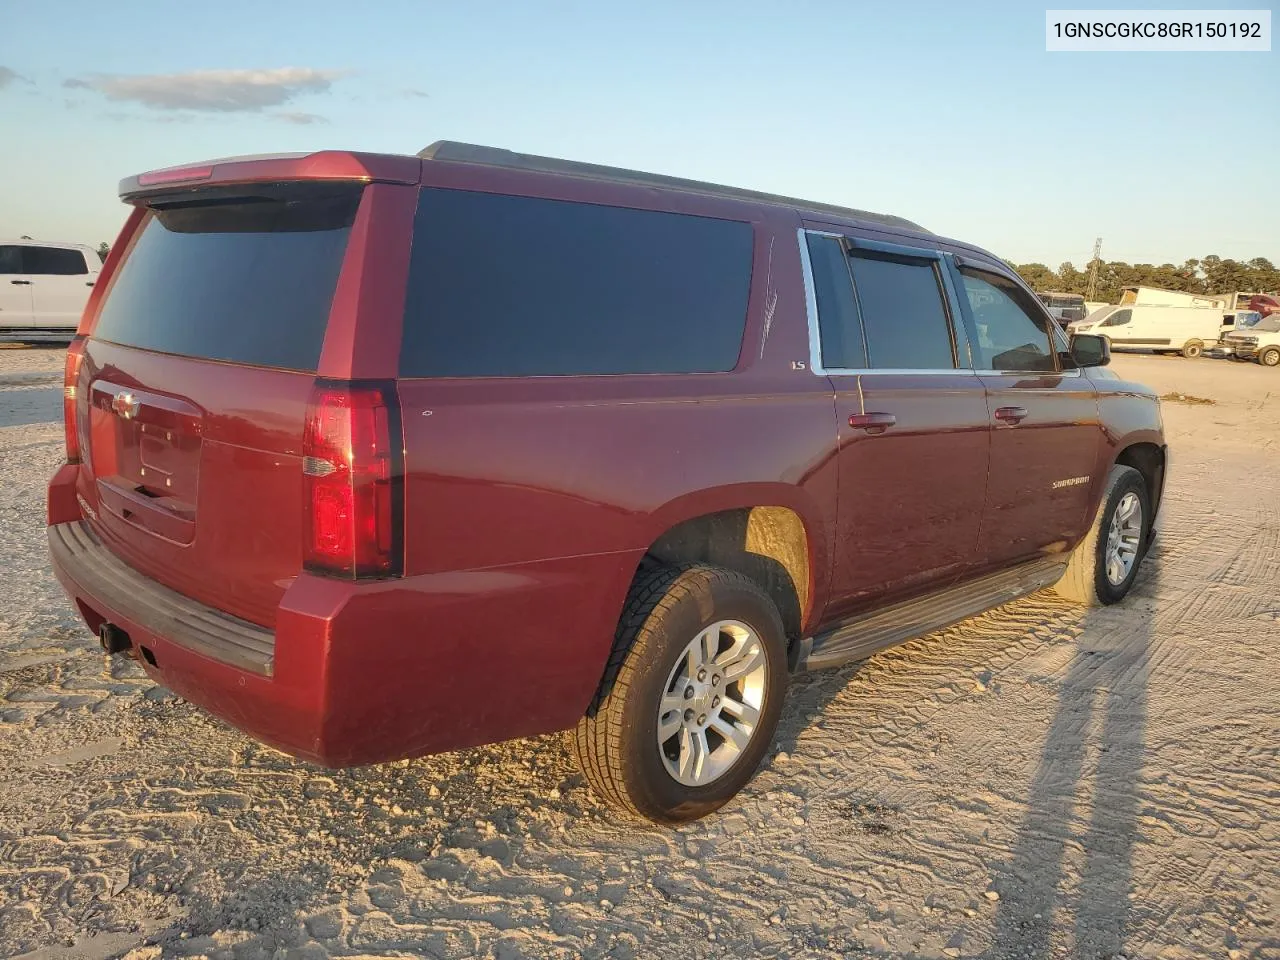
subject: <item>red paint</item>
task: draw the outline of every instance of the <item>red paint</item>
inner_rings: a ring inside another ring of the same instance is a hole
[[[54,571],[90,621],[115,622],[156,657],[147,671],[189,700],[281,749],[332,765],[376,762],[566,728],[578,720],[597,688],[630,580],[649,546],[676,524],[712,512],[768,505],[794,510],[807,534],[810,580],[801,628],[809,634],[859,608],[923,591],[1080,538],[1101,494],[1101,478],[1124,446],[1164,440],[1151,392],[1102,374],[1020,377],[966,373],[820,377],[811,372],[796,211],[786,207],[605,181],[414,158],[327,152],[211,163],[205,185],[304,179],[367,181],[345,254],[316,375],[161,355],[92,338],[99,306],[146,215],[141,205],[131,215],[87,307],[73,418],[91,462],[62,466],[49,485],[48,523],[88,520],[109,548],[135,569],[198,602],[275,631],[272,676],[247,673],[195,653],[113,610],[79,586],[74,569]],[[748,322],[737,368],[722,374],[465,380],[395,379],[418,183],[733,218],[753,223],[755,238]],[[143,205],[151,192],[183,192],[183,182],[122,182],[122,193]],[[145,398],[146,415],[123,421],[113,405],[121,391]],[[304,454],[342,467],[330,482],[303,474]],[[893,231],[832,221],[832,228],[892,241]],[[1050,492],[1052,481],[1082,473],[1092,480]],[[1015,427],[994,414],[1008,406],[1026,410]],[[350,564],[382,576],[352,580]],[[324,565],[344,567],[342,578],[313,571]]]
[[[1054,486],[1057,482],[1092,473],[1088,465],[1095,462],[1105,439],[1098,411],[1097,386],[1089,377],[1070,373],[1060,375],[984,374],[982,378],[992,410],[1014,406],[1027,412],[1016,425],[1001,426],[991,432],[991,461],[980,551],[987,565],[997,567],[1059,550],[1083,537],[1096,509],[1091,484]],[[1151,398],[1147,399],[1148,415],[1156,408]]]
[[[990,418],[980,380],[975,375],[902,373],[867,376],[839,375],[831,378],[837,388],[836,405],[841,416],[836,551],[827,618],[836,620],[884,597],[912,593],[952,582],[977,563],[977,545],[982,516],[980,491],[985,484],[990,442]],[[851,417],[892,410],[896,423],[877,434],[846,424]]]

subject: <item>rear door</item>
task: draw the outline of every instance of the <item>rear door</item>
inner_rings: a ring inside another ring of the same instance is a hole
[[[38,246],[32,245],[23,248],[24,265],[30,281],[34,326],[76,329],[98,270],[88,262],[85,251],[71,247]]]
[[[25,273],[22,254],[23,247],[16,245],[2,245],[0,249],[0,328],[27,327],[32,324],[32,309],[31,278]]]
[[[837,538],[827,619],[837,619],[882,596],[921,592],[953,581],[975,562],[988,465],[988,416],[982,381],[959,361],[967,355],[963,333],[951,316],[950,281],[941,255],[929,249],[894,246],[812,231],[805,237],[817,316],[820,369],[836,386],[839,478]]]
[[[1001,566],[1063,550],[1082,536],[1090,519],[1088,509],[1095,482],[1095,467],[1103,438],[1095,388],[1078,369],[1062,369],[1067,343],[1054,322],[1029,293],[1006,274],[984,264],[962,261],[955,272],[974,362],[985,388],[991,419],[990,471],[982,524],[982,553],[988,565]]]
[[[78,490],[97,533],[127,563],[177,591],[256,623],[272,627],[279,599],[301,567],[303,505],[301,451],[306,405],[316,378],[332,302],[362,189],[358,185],[297,184],[208,188],[153,201],[111,283],[86,344],[77,411],[83,461]]]

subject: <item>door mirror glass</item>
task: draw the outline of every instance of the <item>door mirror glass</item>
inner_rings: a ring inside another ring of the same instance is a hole
[[[1105,337],[1087,334],[1076,334],[1071,338],[1070,347],[1071,356],[1078,367],[1097,367],[1106,366],[1110,363],[1111,355],[1109,342]]]

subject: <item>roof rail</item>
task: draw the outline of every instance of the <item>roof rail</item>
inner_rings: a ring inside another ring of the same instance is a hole
[[[557,174],[597,180],[662,187],[727,198],[770,203],[796,208],[802,211],[828,214],[926,233],[930,231],[904,218],[833,205],[802,200],[779,195],[627,169],[514,152],[506,149],[443,140],[434,142],[416,155],[422,159],[466,163]]]

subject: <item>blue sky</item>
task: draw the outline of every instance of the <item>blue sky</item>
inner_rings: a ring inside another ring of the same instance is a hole
[[[0,57],[0,234],[93,242],[113,238],[125,216],[114,189],[122,176],[170,164],[236,154],[333,148],[412,153],[436,139],[456,139],[721,182],[902,215],[1017,261],[1083,264],[1101,234],[1105,258],[1157,263],[1207,255],[1280,258],[1280,53],[1052,54],[1044,52],[1044,7],[1031,4],[792,2],[397,2],[351,2],[77,3],[22,4],[3,14]]]

